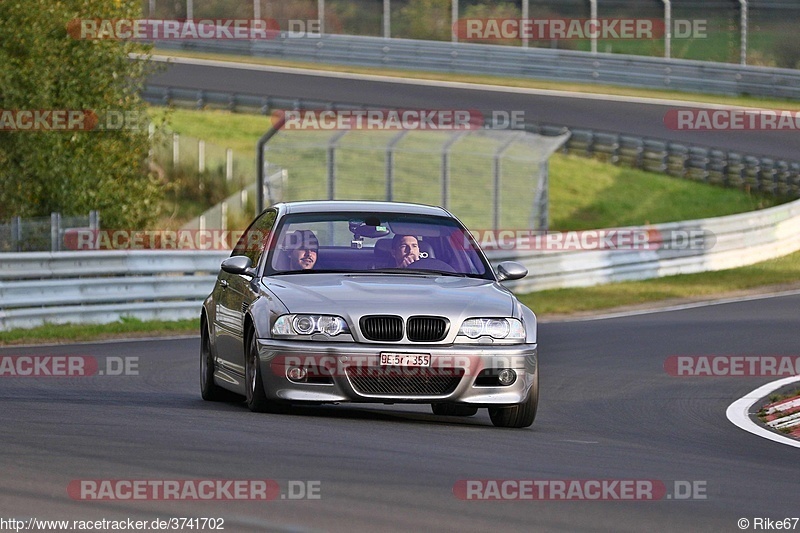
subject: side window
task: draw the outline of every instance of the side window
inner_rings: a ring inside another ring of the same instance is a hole
[[[242,255],[250,258],[254,267],[258,264],[267,241],[274,226],[277,214],[276,210],[269,210],[260,215],[245,231],[240,238],[233,250],[230,256],[238,256]]]

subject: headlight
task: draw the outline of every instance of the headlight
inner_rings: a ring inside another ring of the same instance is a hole
[[[489,336],[496,339],[525,339],[525,333],[524,328],[520,320],[513,318],[472,318],[463,322],[458,334],[466,336],[472,339],[476,339],[482,336]]]
[[[321,315],[292,314],[280,316],[275,322],[272,328],[273,335],[311,335],[317,333],[323,333],[331,337],[344,333],[349,333],[349,329],[344,319],[337,316]]]

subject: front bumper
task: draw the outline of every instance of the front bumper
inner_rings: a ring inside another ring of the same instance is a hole
[[[351,402],[394,403],[426,403],[453,402],[484,406],[511,405],[526,401],[538,367],[537,344],[499,345],[409,345],[307,342],[258,339],[260,369],[267,398],[287,401],[329,403]],[[386,367],[379,364],[381,353],[430,355],[430,366],[425,368]],[[501,386],[493,377],[502,369],[512,369],[516,374],[515,382]],[[290,379],[287,374],[292,367],[306,369],[313,378],[305,382]]]

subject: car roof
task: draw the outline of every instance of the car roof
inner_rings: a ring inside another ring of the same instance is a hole
[[[328,212],[366,212],[370,213],[379,212],[442,216],[453,217],[450,213],[443,208],[420,204],[377,201],[350,201],[328,200],[320,200],[318,201],[306,201],[279,203],[272,206],[287,214]]]

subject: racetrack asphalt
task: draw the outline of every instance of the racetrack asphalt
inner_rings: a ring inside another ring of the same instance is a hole
[[[225,517],[226,531],[645,531],[738,531],[738,519],[797,517],[800,469],[795,449],[756,437],[732,425],[724,416],[729,403],[775,377],[672,377],[665,372],[664,361],[671,355],[797,355],[800,338],[797,322],[800,294],[611,319],[541,324],[540,328],[541,400],[537,419],[529,430],[494,429],[485,411],[466,419],[433,416],[426,406],[328,406],[295,408],[288,414],[253,414],[242,403],[208,403],[199,398],[199,339],[120,341],[58,346],[0,348],[0,356],[39,355],[75,355],[135,359],[139,375],[74,377],[0,377],[0,430],[4,452],[0,458],[0,517],[68,519],[202,517]],[[273,479],[285,495],[290,481],[320,481],[320,499],[289,501],[89,501],[72,499],[66,491],[71,481],[90,479]],[[465,501],[454,496],[454,484],[467,479],[607,480],[659,480],[671,493],[676,481],[689,481],[704,489],[705,499],[644,501]]]

